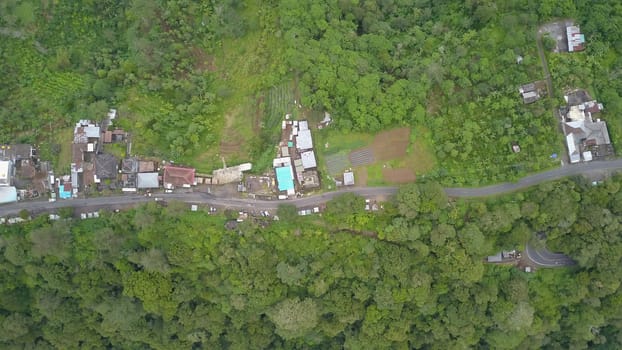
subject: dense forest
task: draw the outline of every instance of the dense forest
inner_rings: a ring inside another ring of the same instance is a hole
[[[286,205],[279,209],[281,220],[270,223],[246,221],[233,230],[224,230],[225,216],[189,211],[187,204],[171,202],[166,207],[153,203],[125,212],[104,214],[100,219],[48,221],[45,215],[21,225],[3,226],[0,238],[0,346],[4,349],[47,348],[262,349],[268,348],[367,349],[394,348],[464,349],[469,348],[498,349],[570,348],[617,349],[622,348],[621,281],[622,239],[619,234],[622,221],[622,176],[594,186],[581,178],[544,184],[530,191],[487,200],[448,200],[437,183],[422,183],[405,186],[378,214],[364,211],[364,199],[348,194],[329,202],[322,217],[300,217]],[[484,257],[499,250],[519,248],[528,240],[567,253],[577,261],[575,268],[541,269],[531,274],[512,267],[484,264]]]
[[[404,124],[431,131],[431,142],[439,167],[429,175],[446,185],[488,183],[511,179],[558,164],[548,157],[564,149],[551,112],[561,102],[564,87],[586,87],[605,104],[613,141],[622,140],[622,104],[619,72],[622,67],[619,4],[616,0],[598,1],[471,1],[391,0],[358,2],[346,1],[205,1],[175,0],[67,1],[9,0],[0,2],[0,71],[5,78],[0,83],[0,142],[42,142],[44,154],[55,157],[64,138],[57,131],[79,119],[100,117],[110,105],[120,108],[120,125],[134,132],[136,153],[179,160],[207,168],[215,166],[220,140],[231,138],[249,144],[239,160],[253,160],[274,144],[261,141],[261,125],[266,121],[283,117],[264,107],[269,88],[296,80],[303,104],[318,111],[329,110],[335,118],[335,128],[371,132]],[[587,52],[570,55],[548,55],[556,89],[554,97],[525,107],[516,92],[517,86],[543,77],[536,49],[537,26],[555,18],[575,18],[588,37]],[[249,128],[245,135],[223,133],[226,128]],[[510,151],[510,143],[519,141],[523,152],[515,154]],[[241,108],[244,112],[235,121],[227,120]],[[517,55],[525,58],[517,65]]]

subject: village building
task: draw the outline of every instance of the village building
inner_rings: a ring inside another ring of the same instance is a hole
[[[2,160],[4,161],[0,161],[0,187],[12,186],[13,170],[14,172],[12,161],[8,160]]]
[[[95,177],[95,183],[99,183],[103,179],[116,179],[118,171],[118,161],[116,157],[111,154],[104,153],[95,155]]]
[[[300,129],[297,134],[295,138],[296,140],[296,148],[300,151],[308,150],[313,148],[313,144],[312,140],[311,131],[307,129]]]
[[[140,189],[145,189],[158,188],[159,186],[159,174],[156,172],[151,172],[149,173],[139,173],[136,175],[137,179],[137,188]]]
[[[317,167],[314,151],[310,150],[308,151],[303,152],[300,154],[301,158],[301,162],[303,169],[313,169]]]
[[[583,51],[585,48],[585,35],[580,32],[580,28],[577,26],[567,26],[566,30],[568,45],[568,52],[572,52]]]
[[[147,161],[139,160],[138,163],[138,172],[142,173],[143,172],[155,172],[157,169],[156,163],[153,161]]]
[[[244,171],[248,171],[252,169],[252,163],[244,163],[239,165],[235,166],[220,168],[222,169],[217,169],[212,172],[211,183],[214,184],[222,184],[233,183],[242,181]]]
[[[535,102],[540,99],[547,94],[547,89],[545,81],[537,81],[530,83],[526,84],[519,87],[519,92],[521,95],[525,104],[529,104]]]
[[[577,90],[566,95],[565,98],[569,105],[561,109],[562,123],[568,151],[569,159],[571,163],[577,163],[581,161],[589,161],[596,159],[603,158],[614,154],[606,122],[594,117],[604,109],[603,105],[594,100],[591,100],[586,92],[582,90]]]
[[[280,192],[285,191],[288,196],[296,193],[296,189],[310,190],[320,187],[320,178],[317,169],[317,161],[313,147],[313,143],[312,136],[308,121],[304,120],[289,120],[290,115],[286,115],[286,119],[282,121],[282,136],[281,141],[277,150],[277,158],[273,160],[277,181],[277,187]]]
[[[343,177],[343,184],[346,186],[352,186],[355,184],[354,177],[354,173],[351,171],[347,172],[344,172]]]
[[[163,186],[168,189],[172,189],[178,187],[190,187],[196,184],[195,181],[195,168],[189,168],[173,166],[164,166],[163,179]]]
[[[520,253],[516,252],[516,250],[513,250],[509,251],[504,251],[500,252],[495,255],[489,256],[487,258],[487,262],[492,263],[499,263],[512,261],[520,258]]]
[[[100,127],[88,120],[81,120],[75,125],[74,132],[74,138],[72,146],[71,181],[73,196],[77,195],[79,189],[93,184],[97,182],[95,164],[94,164],[96,152],[100,139]]]
[[[301,184],[304,189],[314,189],[320,187],[320,182],[318,172],[315,170],[307,170],[302,173],[302,181],[300,181]]]

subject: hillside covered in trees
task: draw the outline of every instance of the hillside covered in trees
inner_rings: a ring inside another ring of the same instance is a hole
[[[225,218],[189,211],[186,204],[170,203],[166,208],[154,203],[126,212],[105,214],[99,219],[48,222],[44,216],[22,225],[3,226],[0,241],[0,346],[4,349],[98,348],[211,349],[317,348],[328,349],[430,348],[435,349],[481,348],[499,349],[568,348],[617,349],[622,346],[621,289],[622,238],[620,234],[622,207],[622,177],[617,177],[595,187],[579,179],[544,184],[527,192],[485,201],[447,201],[437,183],[406,185],[379,215],[364,211],[364,199],[349,194],[330,201],[322,217],[299,217],[287,207],[280,208],[281,220],[266,226],[246,221],[234,231],[224,230]],[[536,232],[546,233],[548,246],[576,258],[577,266],[563,269],[541,269],[531,274],[511,267],[485,264],[482,258],[503,248],[518,248]]]

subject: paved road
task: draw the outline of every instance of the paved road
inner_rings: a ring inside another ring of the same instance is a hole
[[[112,209],[153,201],[157,198],[167,201],[174,200],[195,204],[203,204],[237,209],[256,210],[276,210],[280,204],[286,203],[301,207],[311,207],[319,205],[343,193],[353,192],[366,197],[375,197],[392,195],[397,191],[397,187],[351,187],[343,190],[312,196],[283,201],[270,201],[241,198],[228,198],[216,197],[210,194],[201,192],[154,194],[153,198],[142,195],[130,195],[99,197],[95,197],[84,199],[78,199],[62,200],[54,202],[40,201],[24,201],[0,206],[0,217],[17,214],[24,209],[34,213],[53,211],[63,207],[69,207],[95,209],[107,208]]]
[[[527,258],[537,265],[543,267],[561,267],[575,265],[575,262],[569,257],[563,254],[557,253],[553,253],[549,251],[545,248],[534,248],[527,244],[525,248],[525,252],[527,256]]]
[[[474,188],[448,188],[444,191],[451,197],[478,197],[495,195],[514,191],[530,187],[544,182],[575,175],[587,175],[593,173],[598,173],[603,171],[622,170],[622,159],[616,159],[607,161],[593,161],[593,162],[568,165],[548,171],[527,176],[514,183],[504,183],[490,186]]]
[[[398,187],[352,187],[338,191],[284,201],[268,201],[238,198],[226,198],[218,197],[205,193],[179,193],[157,194],[158,198],[165,200],[176,200],[190,203],[229,207],[237,209],[275,210],[279,204],[285,203],[292,204],[298,207],[312,207],[324,203],[342,193],[351,192],[367,197],[389,196],[396,193]],[[444,189],[449,197],[480,197],[500,194],[526,188],[540,183],[573,175],[588,174],[605,170],[622,170],[622,158],[608,161],[597,161],[567,166],[528,176],[514,183],[508,183],[476,188],[450,188]],[[0,217],[18,214],[20,210],[25,209],[37,213],[56,210],[63,207],[90,208],[114,208],[127,206],[154,200],[154,197],[147,197],[140,195],[123,195],[121,196],[97,197],[85,199],[64,200],[55,202],[37,201],[26,201],[2,205],[0,207]]]

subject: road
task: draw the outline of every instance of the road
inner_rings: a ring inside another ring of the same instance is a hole
[[[566,255],[558,253],[553,253],[549,251],[545,248],[533,248],[528,243],[525,247],[525,253],[528,259],[538,266],[545,267],[561,267],[575,265],[574,261]]]
[[[606,161],[598,161],[569,165],[543,172],[527,176],[514,183],[505,183],[483,187],[473,188],[448,188],[445,190],[448,196],[453,197],[477,197],[490,196],[514,191],[527,188],[544,182],[575,175],[588,175],[592,173],[598,173],[603,171],[622,170],[622,159],[615,159]]]
[[[200,192],[157,194],[157,197],[167,200],[175,200],[195,204],[202,204],[239,209],[274,210],[282,203],[292,204],[298,207],[312,207],[322,204],[340,194],[350,192],[366,197],[390,196],[396,193],[398,187],[350,187],[341,190],[283,201],[269,201],[241,198],[223,198]],[[475,188],[445,188],[447,195],[451,197],[479,197],[490,196],[514,191],[536,185],[540,183],[565,177],[603,171],[622,170],[622,158],[608,161],[596,161],[567,166],[527,176],[514,183],[504,183],[490,186]],[[147,197],[140,195],[122,195],[118,196],[96,197],[84,199],[63,200],[54,202],[40,201],[24,201],[0,206],[0,217],[18,214],[20,210],[25,209],[34,213],[53,211],[63,207],[90,208],[113,208],[133,205],[154,200],[154,197]]]

